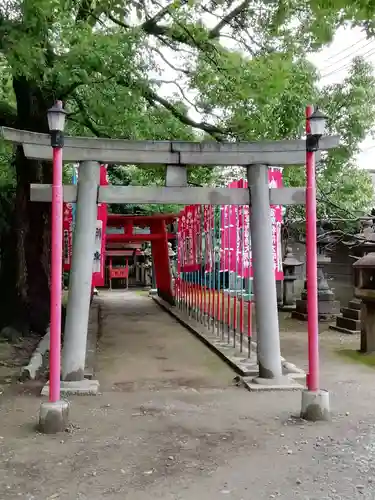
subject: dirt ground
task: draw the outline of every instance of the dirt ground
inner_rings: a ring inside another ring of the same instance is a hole
[[[216,500],[222,497],[235,500],[292,499],[308,500],[375,499],[375,440],[374,369],[346,361],[335,352],[340,347],[358,347],[358,338],[340,338],[339,334],[323,330],[321,334],[323,386],[331,391],[332,422],[311,424],[291,416],[299,412],[301,395],[297,392],[269,393],[250,393],[231,384],[234,374],[220,360],[147,297],[131,291],[125,293],[103,293],[103,323],[98,360],[97,376],[100,381],[102,394],[95,397],[76,397],[72,399],[71,424],[64,434],[56,436],[39,435],[34,429],[40,401],[33,392],[15,385],[0,397],[0,498],[5,500],[15,498],[34,500],[60,499],[69,500],[89,499],[172,500]],[[306,336],[304,324],[281,318],[283,356],[300,366],[306,367]]]

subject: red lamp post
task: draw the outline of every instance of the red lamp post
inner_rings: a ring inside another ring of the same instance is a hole
[[[315,152],[319,150],[319,141],[325,130],[326,118],[317,108],[313,113],[313,106],[307,106],[306,111],[306,229],[307,295],[308,329],[308,355],[309,369],[307,379],[307,386],[309,391],[315,392],[319,390],[319,361],[318,296],[317,261],[317,245],[316,182],[315,157]]]
[[[50,316],[50,369],[49,398],[50,402],[56,402],[60,400],[61,346],[61,318],[62,296],[62,270],[63,248],[63,208],[62,159],[62,151],[64,143],[64,130],[66,114],[61,101],[56,101],[55,105],[48,110],[48,122],[51,139],[51,146],[53,149],[53,170],[52,203],[51,268]]]

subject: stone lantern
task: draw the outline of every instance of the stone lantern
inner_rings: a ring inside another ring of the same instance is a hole
[[[318,232],[318,240],[317,244],[318,248],[317,262],[318,286],[318,303],[320,319],[330,320],[340,314],[340,305],[338,301],[336,301],[334,293],[329,286],[328,282],[324,273],[324,267],[331,262],[331,258],[327,256],[325,251],[327,244],[331,242],[324,234],[323,227]]]
[[[144,264],[145,274],[144,272],[145,286],[148,287],[152,287],[154,293],[156,292],[154,280],[153,265],[152,258],[151,247],[149,244],[144,251],[145,260]]]
[[[170,265],[171,277],[173,281],[176,275],[176,271],[175,260],[176,252],[173,250],[171,242],[168,242],[168,254]]]
[[[291,247],[287,247],[285,256],[283,262],[283,269],[284,275],[283,286],[282,303],[280,306],[280,310],[285,311],[290,311],[295,309],[294,284],[297,278],[296,273],[296,269],[303,265],[303,262],[299,261],[293,254]]]
[[[325,250],[326,245],[331,241],[325,236],[323,228],[319,226],[318,231],[317,252],[318,302],[318,315],[319,321],[330,321],[340,313],[340,304],[337,300],[336,302],[334,293],[330,288],[323,270],[324,266],[331,262],[331,258],[326,255]],[[296,301],[296,310],[292,312],[292,318],[298,319],[307,320],[307,282],[305,281],[304,289],[301,294],[301,299]]]
[[[361,314],[361,344],[360,348],[361,352],[368,353],[375,352],[375,252],[370,252],[353,264],[354,272],[354,296],[362,301]]]

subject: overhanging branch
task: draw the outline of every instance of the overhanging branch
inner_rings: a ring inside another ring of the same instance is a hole
[[[128,79],[121,78],[116,81],[120,85],[133,88],[139,90],[141,94],[146,100],[150,104],[156,108],[158,103],[167,110],[182,123],[184,124],[203,131],[209,134],[217,140],[227,133],[226,131],[214,125],[212,125],[203,121],[201,123],[190,118],[176,106],[171,103],[166,99],[160,96],[154,91],[148,87],[145,83],[139,82],[132,82]]]
[[[76,92],[72,97],[73,97],[82,116],[82,121],[80,121],[73,119],[76,123],[80,123],[93,133],[95,136],[99,137],[110,138],[110,136],[101,131],[97,127],[93,122],[89,116],[88,112],[81,98],[80,98]]]
[[[209,34],[209,38],[214,39],[212,38],[217,38],[220,34],[221,30],[226,26],[230,24],[232,20],[236,18],[240,14],[249,6],[251,0],[243,0],[239,5],[223,17],[220,21],[214,28],[210,30]]]
[[[179,0],[178,4],[174,1],[169,4],[163,8],[155,15],[150,19],[149,19],[143,23],[142,28],[143,30],[147,32],[150,27],[153,26],[163,19],[165,16],[169,14],[172,10],[187,4],[189,0]]]
[[[171,112],[172,115],[179,119],[181,123],[206,132],[211,135],[217,139],[224,134],[224,131],[219,128],[215,126],[202,121],[203,122],[198,122],[190,118],[167,100],[160,96],[150,89],[143,89],[143,95],[148,102],[153,105],[157,103],[161,104],[164,108]]]

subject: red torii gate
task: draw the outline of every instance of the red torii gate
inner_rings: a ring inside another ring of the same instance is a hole
[[[106,234],[106,243],[120,243],[143,242],[151,241],[151,248],[157,289],[160,296],[165,300],[172,304],[174,303],[172,288],[168,251],[168,239],[172,239],[176,238],[176,234],[167,232],[167,225],[172,223],[178,218],[177,214],[132,215],[113,214],[108,214],[107,226],[114,227],[124,227],[124,233],[120,234]],[[134,234],[134,227],[150,227],[150,234]]]
[[[52,286],[51,353],[50,362],[51,382],[56,390],[50,392],[50,402],[41,405],[40,427],[55,432],[65,429],[69,405],[60,399],[60,348],[61,330],[59,318],[61,307],[62,214],[61,209],[62,201],[77,202],[77,231],[74,244],[76,259],[76,279],[70,290],[66,330],[64,334],[63,371],[65,391],[77,391],[77,382],[81,383],[80,390],[87,391],[84,378],[92,269],[92,237],[97,219],[97,203],[156,203],[226,205],[251,205],[252,244],[254,259],[254,285],[257,309],[257,347],[259,374],[254,383],[274,388],[282,388],[285,381],[281,361],[279,326],[273,265],[272,242],[272,226],[269,205],[307,204],[307,240],[309,323],[309,365],[308,390],[302,393],[302,417],[312,419],[324,419],[329,413],[329,397],[327,392],[319,390],[318,367],[317,291],[316,268],[316,211],[315,160],[319,158],[319,150],[328,150],[339,145],[340,137],[325,136],[325,116],[318,110],[306,109],[306,139],[252,142],[178,141],[133,141],[84,137],[66,137],[62,153],[65,112],[60,100],[49,111],[50,135],[1,127],[4,139],[23,147],[24,157],[45,160],[54,159],[53,185],[31,185],[31,201],[52,202],[53,224],[54,258]],[[166,165],[166,186],[98,186],[98,168],[100,162],[120,165]],[[208,187],[187,187],[187,169],[188,165],[235,166],[246,166],[249,189],[232,189]],[[163,235],[152,240],[152,255],[159,264],[157,278],[160,296],[173,303],[168,256],[168,243],[164,218],[150,221],[151,234]],[[267,180],[268,167],[274,165],[302,165],[307,163],[307,187],[296,188],[270,189]],[[80,162],[81,179],[77,186],[62,186],[62,162]],[[97,381],[91,381],[89,389],[91,395],[93,384],[97,392],[99,385]]]

